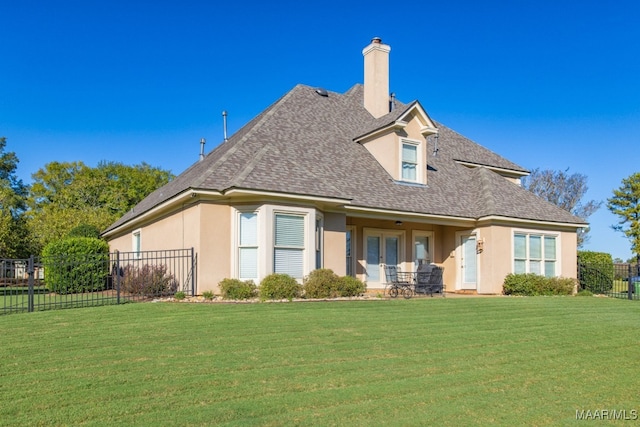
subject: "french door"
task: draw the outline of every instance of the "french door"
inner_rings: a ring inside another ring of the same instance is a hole
[[[386,280],[384,269],[384,265],[390,265],[397,266],[401,264],[402,260],[402,251],[403,233],[394,231],[370,230],[365,230],[364,237],[364,241],[366,260],[366,277],[367,285],[372,288],[382,287]]]
[[[465,290],[477,290],[477,236],[474,234],[462,233],[458,233],[458,264],[460,269],[459,284],[459,288]]]

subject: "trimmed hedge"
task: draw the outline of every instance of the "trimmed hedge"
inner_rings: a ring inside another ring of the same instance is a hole
[[[260,298],[264,300],[269,299],[290,299],[297,298],[301,295],[302,287],[294,278],[286,274],[275,274],[275,273],[265,277],[261,282],[259,292]]]
[[[245,281],[244,282],[238,279],[229,279],[227,278],[218,283],[221,293],[224,299],[229,299],[244,300],[253,298],[257,296],[257,288],[253,281],[249,280]]]
[[[93,291],[101,291],[106,288],[109,265],[109,246],[104,240],[86,237],[73,237],[49,243],[43,250],[42,254],[45,274],[45,282],[48,289],[52,292],[60,294],[79,293]]]
[[[527,274],[510,274],[504,279],[503,293],[506,295],[529,296],[548,295],[572,295],[576,284],[575,280],[570,278],[554,277],[549,278],[544,276],[529,273]]]
[[[601,252],[585,251],[578,251],[579,284],[581,289],[585,289],[597,294],[605,293],[609,291],[613,288],[614,274],[614,266],[612,258],[610,254]]]

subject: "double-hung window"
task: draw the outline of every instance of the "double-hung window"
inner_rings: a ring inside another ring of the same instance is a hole
[[[556,269],[557,261],[556,257],[557,237],[553,235],[549,235],[528,233],[514,233],[514,273],[532,273],[549,277],[553,277],[557,275]]]
[[[256,212],[240,212],[239,217],[238,244],[238,274],[240,279],[258,279],[258,216]]]
[[[275,220],[274,245],[274,272],[287,274],[297,279],[302,279],[304,274],[305,227],[305,216],[293,214],[275,213]]]
[[[402,146],[401,173],[401,177],[403,181],[417,182],[419,178],[418,173],[418,156],[419,148],[418,144],[407,141],[403,141]]]

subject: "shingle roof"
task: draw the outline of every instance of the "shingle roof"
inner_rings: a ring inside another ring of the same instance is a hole
[[[486,168],[469,168],[455,161],[461,161],[485,166],[522,172],[526,170],[439,123],[439,151],[437,157],[429,156],[428,186],[402,184],[395,181],[364,146],[354,141],[357,137],[392,123],[414,105],[398,103],[394,111],[378,119],[373,118],[363,107],[363,86],[356,85],[344,94],[332,92],[326,97],[318,95],[313,87],[298,85],[248,123],[228,140],[182,173],[173,181],[151,194],[109,228],[111,230],[179,194],[190,189],[225,191],[234,188],[260,190],[310,196],[349,199],[353,206],[475,219],[490,215],[555,222],[580,224],[584,221],[549,203]],[[433,137],[428,137],[429,153],[433,150]]]

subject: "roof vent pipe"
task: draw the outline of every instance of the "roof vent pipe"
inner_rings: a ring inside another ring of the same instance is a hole
[[[389,100],[389,112],[390,112],[394,111],[396,102],[396,97],[395,93],[392,92],[390,95]]]
[[[199,159],[200,161],[204,160],[205,155],[204,154],[204,147],[206,142],[205,138],[201,138],[200,143],[200,152]]]
[[[224,142],[226,142],[228,141],[227,134],[227,112],[225,109],[222,113],[223,119],[223,134]]]

